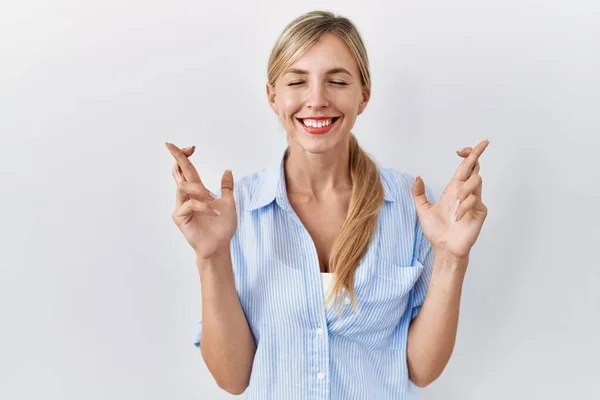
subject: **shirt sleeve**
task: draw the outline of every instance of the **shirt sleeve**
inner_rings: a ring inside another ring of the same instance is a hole
[[[413,289],[412,304],[412,313],[411,320],[414,320],[419,313],[427,293],[430,279],[433,271],[434,255],[430,242],[423,237],[419,251],[419,260],[424,268]]]
[[[434,255],[431,243],[423,235],[420,222],[417,227],[416,237],[419,244],[415,256],[417,261],[423,265],[423,270],[413,288],[412,303],[411,305],[412,309],[411,321],[414,320],[420,311],[428,290],[429,284],[433,270],[434,262]],[[426,184],[425,189],[427,198],[431,204],[437,203],[437,197],[430,188]]]
[[[197,323],[194,341],[194,345],[198,348],[200,347],[201,338],[202,330],[202,321],[198,319]]]

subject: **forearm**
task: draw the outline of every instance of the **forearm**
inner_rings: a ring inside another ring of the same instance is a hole
[[[426,297],[419,313],[411,325],[408,332],[407,353],[409,376],[415,384],[422,387],[426,386],[439,377],[446,366],[454,348],[458,323],[461,293],[468,259],[458,259],[441,251],[434,251],[434,266]]]
[[[235,395],[243,392],[248,384],[255,352],[255,341],[250,329],[238,298],[235,286],[230,251],[225,251],[208,260],[197,260],[197,265],[200,276],[202,299],[202,327],[201,352],[209,370],[220,387]]]

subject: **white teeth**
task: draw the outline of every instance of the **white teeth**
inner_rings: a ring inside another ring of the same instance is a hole
[[[332,119],[324,120],[317,120],[306,119],[302,120],[305,125],[310,127],[319,128],[330,125],[332,123]]]

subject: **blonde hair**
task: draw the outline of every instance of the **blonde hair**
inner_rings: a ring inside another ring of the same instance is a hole
[[[335,295],[338,307],[344,289],[349,295],[356,311],[358,307],[354,292],[354,274],[370,243],[376,229],[378,213],[384,202],[384,193],[378,169],[375,163],[359,145],[355,135],[350,133],[349,160],[353,186],[349,210],[340,232],[333,245],[329,260],[330,269],[336,273],[332,291],[326,299],[328,304]],[[300,16],[289,23],[279,37],[272,50],[268,64],[268,82],[273,87],[280,76],[326,34],[334,34],[344,41],[354,56],[357,62],[363,87],[371,87],[369,63],[365,46],[357,28],[349,19],[324,11],[313,11]]]

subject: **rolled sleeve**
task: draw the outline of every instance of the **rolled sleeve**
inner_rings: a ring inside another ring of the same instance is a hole
[[[194,341],[194,344],[198,349],[200,346],[202,331],[202,321],[198,320],[197,323]]]
[[[419,245],[416,254],[416,258],[424,267],[420,276],[414,286],[411,305],[411,320],[415,319],[420,311],[425,299],[429,287],[429,283],[432,275],[434,263],[434,254],[431,243],[424,237],[420,224],[418,224],[416,236],[417,236]],[[437,197],[431,189],[426,184],[425,189],[427,198],[431,204],[437,203]]]
[[[428,289],[433,269],[434,259],[434,255],[431,244],[427,239],[423,238],[424,239],[420,248],[419,260],[424,267],[419,278],[418,279],[413,288],[412,305],[412,311],[411,320],[414,320],[420,311],[425,299]]]

